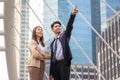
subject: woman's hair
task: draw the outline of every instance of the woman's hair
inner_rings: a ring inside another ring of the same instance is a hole
[[[43,35],[39,40],[39,42],[37,41],[36,34],[36,30],[38,27],[43,28],[39,26],[37,26],[33,29],[32,34],[32,39],[34,40],[39,44],[40,41],[43,47],[44,45],[45,47]]]

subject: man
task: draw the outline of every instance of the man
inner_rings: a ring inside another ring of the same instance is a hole
[[[56,39],[54,39],[50,46],[51,50],[51,54],[52,58],[51,56],[50,71],[50,75],[49,80],[53,80],[54,77],[54,80],[69,80],[70,73],[70,69],[72,57],[71,51],[69,46],[69,42],[71,34],[71,33],[73,26],[72,27],[76,13],[78,13],[78,11],[76,7],[71,14],[70,18],[69,20],[65,31],[61,33],[62,29],[61,23],[58,21],[56,21],[51,24],[51,28],[54,33],[56,37]]]

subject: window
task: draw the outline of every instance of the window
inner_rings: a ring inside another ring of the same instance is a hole
[[[4,36],[0,35],[0,47],[5,48],[5,41]]]
[[[4,23],[3,19],[0,19],[0,31],[3,32],[4,30]]]

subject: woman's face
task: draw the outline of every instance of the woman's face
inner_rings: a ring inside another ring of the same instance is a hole
[[[37,27],[36,30],[36,36],[41,38],[43,35],[43,31],[41,27]]]

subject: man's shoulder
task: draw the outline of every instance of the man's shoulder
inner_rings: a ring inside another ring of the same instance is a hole
[[[60,34],[60,40],[64,35],[66,30],[64,31]]]
[[[52,45],[55,39],[54,38],[50,44],[50,47]]]

